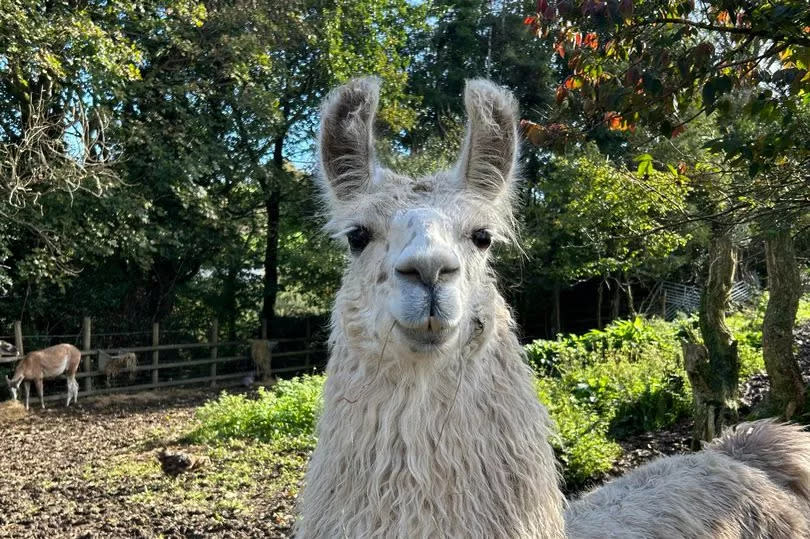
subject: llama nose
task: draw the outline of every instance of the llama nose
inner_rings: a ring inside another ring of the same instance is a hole
[[[400,258],[395,265],[396,274],[401,278],[409,281],[420,282],[429,288],[434,286],[441,280],[450,280],[459,274],[460,266],[457,256],[451,251],[447,249],[436,249],[426,253],[414,253]]]

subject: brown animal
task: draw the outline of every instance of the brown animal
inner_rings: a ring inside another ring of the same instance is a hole
[[[17,393],[20,385],[24,380],[26,411],[29,407],[30,381],[34,380],[40,399],[42,408],[44,409],[43,386],[43,380],[56,377],[63,374],[67,376],[68,393],[66,407],[70,404],[72,398],[75,404],[77,399],[79,386],[75,376],[81,360],[81,353],[75,346],[68,344],[60,344],[27,354],[17,366],[11,380],[6,375],[6,381],[11,391],[13,399],[17,400]]]
[[[275,344],[268,340],[256,339],[250,339],[251,347],[251,357],[257,369],[257,373],[262,381],[268,382],[272,378],[271,361],[272,357],[271,352]]]
[[[171,451],[164,448],[156,454],[156,456],[164,473],[173,477],[185,472],[196,470],[211,463],[208,457],[191,455],[182,451]]]
[[[107,361],[102,369],[106,376],[106,383],[107,387],[111,387],[111,380],[119,375],[123,371],[128,371],[130,381],[135,379],[137,364],[137,356],[132,352],[118,356],[107,356]]]

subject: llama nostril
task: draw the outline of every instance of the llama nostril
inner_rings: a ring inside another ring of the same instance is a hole
[[[460,267],[458,266],[452,266],[450,267],[444,267],[440,269],[440,276],[452,276],[456,274],[460,271]]]
[[[420,273],[416,268],[412,267],[407,267],[403,268],[396,268],[395,270],[398,275],[409,280],[422,280],[422,277]]]
[[[428,287],[432,287],[442,280],[451,279],[460,272],[460,263],[451,252],[443,250],[436,250],[425,254],[412,255],[403,257],[395,266],[395,272],[399,277],[410,281],[419,282]]]

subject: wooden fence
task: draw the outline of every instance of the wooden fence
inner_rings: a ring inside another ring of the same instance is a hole
[[[171,387],[194,386],[224,387],[242,384],[245,378],[257,374],[250,355],[250,341],[223,342],[219,340],[218,326],[215,321],[209,330],[207,342],[162,343],[159,323],[152,324],[151,345],[145,346],[105,348],[92,348],[92,324],[90,318],[85,318],[82,325],[81,342],[82,363],[76,379],[82,379],[80,397],[123,392],[131,392]],[[299,373],[323,366],[326,352],[321,343],[313,343],[307,330],[308,337],[270,340],[271,348],[271,371],[273,375]],[[130,352],[136,354],[137,364],[134,369],[123,369],[114,380],[116,385],[107,387],[103,357],[123,355]],[[14,343],[19,355],[15,357],[0,357],[0,364],[19,360],[24,355],[26,338],[35,337],[23,335],[20,322],[14,322]],[[55,394],[46,395],[45,400],[65,399],[64,386]],[[45,382],[46,392],[54,393],[54,384]],[[191,357],[193,353],[206,352],[205,357]],[[134,375],[135,382],[124,385],[129,379],[130,374]],[[274,351],[279,348],[297,348],[301,349]],[[176,358],[181,354],[186,357]],[[147,373],[151,376],[141,376]]]

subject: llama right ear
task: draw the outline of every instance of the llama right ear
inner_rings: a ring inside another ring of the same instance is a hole
[[[518,110],[517,103],[511,92],[486,80],[479,79],[467,81],[464,94],[465,107],[468,119],[465,139],[459,162],[459,170],[466,185],[486,196],[496,196],[505,190],[512,179],[518,152],[518,141],[517,124]]]
[[[346,201],[368,188],[372,178],[374,162],[373,135],[373,124],[379,99],[380,83],[379,79],[372,77],[355,79],[333,90],[326,99],[322,107],[320,134],[319,140],[321,168],[327,188],[336,199]]]

